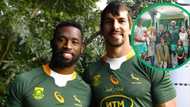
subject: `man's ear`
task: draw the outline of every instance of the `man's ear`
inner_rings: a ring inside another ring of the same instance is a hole
[[[132,29],[133,23],[132,19],[129,15],[128,18],[129,28]]]

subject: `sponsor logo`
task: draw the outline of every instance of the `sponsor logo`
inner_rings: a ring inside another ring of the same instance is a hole
[[[141,82],[139,77],[138,77],[132,73],[131,75],[130,75],[132,80],[136,80],[132,82],[130,83],[132,84],[142,84],[142,82]]]
[[[119,84],[119,80],[113,75],[110,75],[110,82],[111,80],[112,84],[117,85]]]
[[[74,105],[78,107],[83,107],[80,99],[75,95],[73,95],[73,97],[75,101]]]
[[[124,90],[124,88],[119,86],[115,87],[111,87],[105,88],[105,92],[123,92]]]
[[[134,103],[133,99],[123,95],[110,95],[112,96],[105,97],[105,98],[101,100],[100,105],[100,107],[134,107]]]
[[[132,73],[131,75],[130,75],[133,80],[139,81],[140,79]]]

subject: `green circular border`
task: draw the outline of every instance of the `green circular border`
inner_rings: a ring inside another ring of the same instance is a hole
[[[131,41],[132,39],[131,43],[134,50],[136,54],[135,54],[138,59],[146,65],[156,70],[157,71],[162,71],[166,70],[171,71],[180,67],[187,63],[190,59],[190,58],[187,58],[184,63],[180,65],[175,67],[176,68],[163,68],[157,67],[154,65],[152,65],[148,63],[143,59],[140,57],[135,47],[134,42],[134,31],[135,27],[137,24],[137,23],[141,18],[141,17],[144,13],[149,11],[149,10],[163,6],[171,6],[176,7],[180,9],[184,12],[189,16],[189,20],[190,18],[190,13],[179,4],[176,2],[164,2],[162,3],[156,3],[152,4],[147,7],[145,7],[137,17],[134,22],[133,27],[132,25],[131,36]]]

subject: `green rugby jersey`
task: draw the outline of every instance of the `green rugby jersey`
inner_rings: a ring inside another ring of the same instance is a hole
[[[67,85],[64,87],[58,87],[55,83],[53,78],[48,75],[48,72],[43,72],[47,70],[40,68],[36,69],[35,69],[30,72],[28,72],[18,75],[15,80],[10,86],[8,91],[8,95],[7,106],[10,107],[88,107],[90,102],[91,95],[91,91],[89,86],[82,80],[80,76],[75,73],[74,79],[70,81],[68,81]]]
[[[90,84],[92,88],[93,98],[92,100],[95,107],[152,107],[156,104],[160,104],[175,98],[176,94],[171,82],[170,79],[168,72],[154,71],[151,68],[147,67],[135,57],[132,57],[126,61],[121,65],[120,69],[115,70],[111,70],[109,64],[107,63],[103,60],[102,59],[94,63],[90,64],[89,69],[85,72],[84,77],[85,80]]]
[[[183,55],[185,52],[184,47],[182,45],[181,47],[177,47],[176,52],[178,56],[183,56]]]

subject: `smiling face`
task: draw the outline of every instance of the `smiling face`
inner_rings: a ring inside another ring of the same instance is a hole
[[[55,63],[57,67],[62,67],[62,68],[74,65],[78,59],[83,50],[83,45],[81,32],[78,28],[71,26],[65,26],[58,28],[58,29],[55,36],[52,44],[53,46],[53,54],[52,59],[54,63],[55,61],[54,65]]]
[[[105,16],[103,20],[102,25],[101,31],[106,43],[106,45],[108,45],[112,47],[119,47],[123,45],[129,37],[128,38],[130,31],[128,15],[128,12],[125,10],[118,10],[118,14],[116,15],[110,14],[112,13],[107,13]]]

